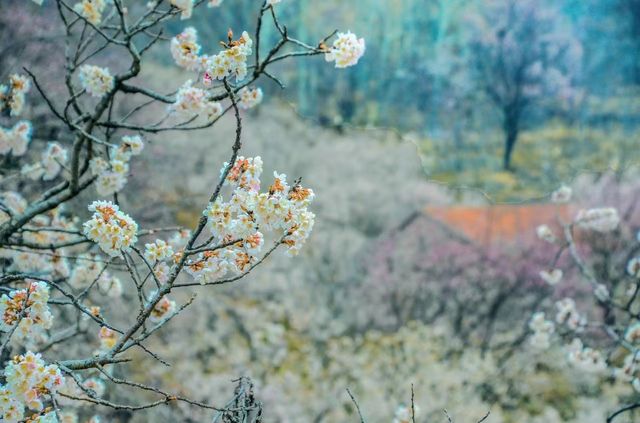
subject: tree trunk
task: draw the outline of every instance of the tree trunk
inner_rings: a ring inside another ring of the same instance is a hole
[[[508,171],[512,171],[511,163],[511,159],[514,147],[516,143],[518,135],[518,130],[514,128],[510,128],[506,133],[504,154],[503,161],[503,169]]]
[[[504,117],[503,128],[505,136],[505,142],[503,162],[503,170],[512,171],[511,163],[512,153],[518,138],[519,130],[520,110],[522,109],[516,104],[511,104],[503,109]]]

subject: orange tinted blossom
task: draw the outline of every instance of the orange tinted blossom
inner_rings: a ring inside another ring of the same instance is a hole
[[[307,188],[303,188],[303,187],[299,185],[295,185],[291,190],[289,194],[289,197],[294,200],[298,201],[302,201],[306,199],[310,196],[311,192],[311,190]]]
[[[276,178],[273,184],[269,187],[269,191],[270,195],[272,195],[277,192],[282,192],[286,189],[285,188],[280,179]]]

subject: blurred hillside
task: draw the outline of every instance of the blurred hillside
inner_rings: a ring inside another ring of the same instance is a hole
[[[640,100],[634,91],[614,101],[594,106],[604,114],[610,114],[611,123],[605,126],[591,126],[554,120],[542,127],[523,131],[513,159],[514,171],[504,171],[500,165],[503,143],[498,131],[488,129],[466,133],[466,142],[457,145],[447,138],[430,138],[415,132],[345,123],[335,125],[301,114],[297,104],[281,100],[276,92],[268,95],[263,106],[246,114],[245,129],[247,136],[245,155],[259,154],[277,169],[289,168],[292,177],[336,183],[346,176],[355,184],[372,181],[370,191],[385,186],[375,194],[383,197],[399,190],[409,198],[415,198],[414,206],[454,201],[475,204],[542,201],[562,183],[570,183],[584,175],[602,175],[612,171],[623,174],[640,165],[639,130],[632,124],[625,124],[620,111]],[[231,120],[222,120],[214,129],[185,134],[173,132],[159,134],[150,141],[155,157],[148,171],[167,179],[162,185],[170,188],[158,202],[197,197],[207,192],[209,182],[203,175],[222,165],[214,161],[223,156],[234,131]],[[181,78],[174,68],[156,64],[151,66],[144,78],[148,85],[161,87]],[[428,182],[432,192],[439,185],[437,199],[427,199],[418,192],[399,188],[402,181],[423,186]],[[171,172],[159,172],[166,160],[170,163],[174,160],[182,165],[175,170],[182,176],[176,179]],[[350,190],[338,191],[332,202],[345,205]],[[192,222],[195,216],[180,215],[180,222]],[[159,109],[140,119],[152,120],[153,113],[164,114],[164,110]],[[366,209],[349,213],[371,214]],[[184,138],[190,146],[183,150]],[[199,158],[194,161],[189,159],[194,154]],[[389,179],[375,179],[385,174]],[[348,174],[338,176],[342,170]],[[379,220],[386,221],[388,214]],[[397,181],[393,187],[388,184]]]
[[[278,73],[288,89],[282,91],[272,80],[261,83],[268,97],[285,98],[301,115],[324,127],[388,128],[410,134],[422,157],[425,174],[432,180],[455,186],[476,188],[486,192],[494,201],[521,201],[538,198],[584,171],[620,171],[640,161],[637,145],[640,133],[640,7],[637,0],[538,1],[474,0],[433,1],[397,0],[381,3],[368,0],[315,2],[299,0],[278,12],[290,32],[303,39],[321,40],[329,27],[350,29],[367,40],[367,53],[358,66],[336,74],[321,57],[278,67]],[[251,0],[238,0],[233,7],[214,8],[188,22],[200,32],[205,52],[212,48],[230,27],[237,31],[249,27],[256,19]],[[507,125],[517,132],[510,172],[502,170]],[[500,64],[499,50],[493,43],[506,35],[506,74],[486,71]],[[262,37],[269,45],[279,34],[267,24]],[[514,18],[509,18],[504,5],[521,4],[522,9],[513,9]],[[170,65],[170,58],[162,51],[156,55],[159,63]],[[505,118],[515,106],[519,110],[516,123]],[[173,34],[182,30],[183,25],[174,23],[167,29]],[[540,27],[541,33],[528,32],[527,24]],[[521,82],[518,70],[532,75]]]
[[[482,323],[494,300],[509,295],[496,319],[496,333],[490,342],[500,346],[519,337],[520,324],[549,292],[536,275],[548,256],[532,243],[535,226],[556,214],[552,206],[527,208],[523,220],[515,220],[521,233],[505,250],[498,241],[496,254],[478,260],[476,248],[455,237],[451,231],[466,235],[451,212],[461,208],[454,203],[488,205],[487,198],[479,191],[452,188],[428,180],[415,138],[394,131],[348,127],[328,128],[298,115],[290,105],[271,99],[253,111],[243,113],[244,155],[260,154],[271,168],[265,170],[265,182],[271,170],[286,170],[290,177],[301,177],[316,191],[317,228],[298,261],[278,254],[245,281],[215,290],[196,289],[196,302],[153,347],[174,367],[151,372],[131,369],[140,379],[160,382],[202,400],[222,396],[238,374],[249,375],[256,380],[258,392],[270,409],[265,421],[297,423],[349,421],[355,414],[344,388],[351,387],[375,422],[390,422],[396,407],[408,398],[409,381],[416,383],[417,397],[427,417],[437,419],[445,407],[462,420],[469,421],[491,409],[493,423],[600,422],[615,399],[627,392],[618,383],[596,385],[593,379],[561,367],[563,351],[554,351],[546,358],[518,353],[505,361],[502,353],[483,353],[476,347],[486,340],[485,326],[474,327],[475,317]],[[231,116],[214,129],[190,133],[162,133],[148,140],[148,155],[133,167],[132,188],[121,195],[120,200],[143,223],[193,225],[206,199],[235,133]],[[179,408],[148,413],[138,421],[202,421]],[[583,174],[575,183],[576,195],[588,198],[598,178]],[[175,71],[158,67],[153,71],[158,83],[174,78]],[[569,275],[561,294],[582,292]],[[434,217],[451,226],[447,229],[425,217],[426,205]],[[532,192],[541,195],[547,187],[539,184]],[[604,181],[595,191],[610,191]],[[460,325],[449,338],[452,324]]]

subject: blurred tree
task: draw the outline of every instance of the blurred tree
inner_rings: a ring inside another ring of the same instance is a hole
[[[474,27],[470,58],[477,82],[502,114],[504,138],[503,168],[507,170],[511,168],[511,158],[526,112],[530,105],[544,96],[570,100],[577,94],[572,87],[572,80],[579,65],[581,46],[561,20],[558,11],[540,4],[538,0],[493,0],[482,4],[480,11],[468,16]]]

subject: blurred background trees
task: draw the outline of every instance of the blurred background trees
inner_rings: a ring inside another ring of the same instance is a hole
[[[360,66],[335,77],[320,60],[290,65],[283,70],[290,85],[284,95],[302,115],[337,130],[346,125],[388,127],[414,132],[421,151],[427,158],[425,169],[432,178],[445,182],[459,182],[480,187],[505,200],[547,192],[566,178],[566,159],[571,157],[573,170],[617,168],[637,159],[637,151],[629,140],[637,136],[640,83],[638,77],[640,49],[637,0],[486,1],[468,0],[395,0],[382,3],[367,0],[327,1],[319,4],[296,1],[283,12],[292,24],[288,29],[295,35],[319,39],[326,24],[337,23],[367,37],[367,54]],[[221,8],[217,14],[195,17],[194,23],[206,37],[219,37],[230,25],[235,28],[254,17],[246,14],[251,0],[238,0],[232,9]],[[264,88],[271,94],[281,90],[275,83]],[[517,173],[501,172],[513,166]],[[611,135],[603,138],[597,135],[601,132]]]

